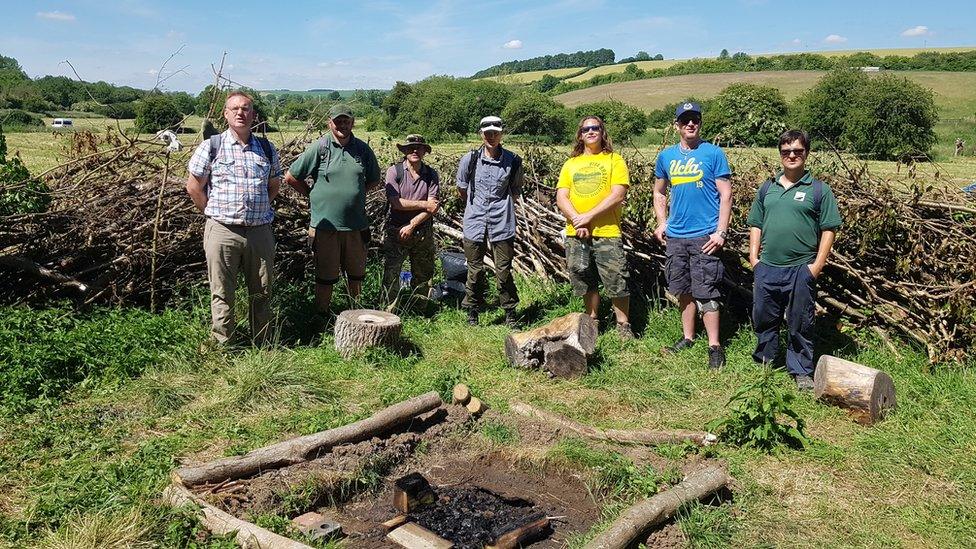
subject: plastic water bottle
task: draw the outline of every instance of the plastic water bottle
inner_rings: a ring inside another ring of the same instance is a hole
[[[410,288],[412,277],[412,273],[408,271],[402,271],[400,274],[400,288],[404,290],[410,290]]]

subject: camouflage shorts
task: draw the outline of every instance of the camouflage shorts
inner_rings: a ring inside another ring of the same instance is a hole
[[[584,239],[569,237],[566,244],[567,259],[570,282],[575,295],[582,295],[591,291],[597,291],[599,282],[602,283],[608,295],[612,298],[621,298],[629,296],[626,277],[626,261],[621,238],[608,237],[603,239],[599,237]]]

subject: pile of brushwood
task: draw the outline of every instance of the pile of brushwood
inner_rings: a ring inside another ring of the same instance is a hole
[[[0,302],[32,301],[69,296],[84,302],[123,303],[162,308],[176,288],[206,280],[201,238],[204,219],[185,194],[186,166],[193,147],[167,154],[162,143],[132,138],[111,130],[102,135],[80,132],[65,138],[65,163],[39,175],[52,191],[50,206],[46,212],[0,217]],[[937,174],[915,184],[893,183],[869,175],[865,166],[846,156],[824,153],[815,158],[811,169],[833,186],[845,223],[820,282],[820,302],[826,310],[877,331],[885,339],[891,332],[924,346],[934,362],[964,360],[976,341],[976,205],[967,195],[940,182]],[[522,147],[526,177],[524,197],[517,209],[519,229],[515,266],[521,272],[562,281],[567,279],[562,232],[565,222],[554,206],[554,186],[566,151],[536,146]],[[632,184],[625,211],[625,241],[633,286],[653,300],[664,298],[664,248],[653,239],[653,158],[635,150],[623,151],[631,171]],[[747,305],[752,284],[747,258],[748,230],[744,221],[759,183],[777,168],[757,153],[735,164],[733,232],[723,253],[729,289]],[[286,188],[276,203],[277,270],[282,278],[296,280],[306,277],[310,263],[306,240],[307,200]],[[461,202],[451,188],[459,158],[455,155],[435,154],[427,158],[443,177],[444,206],[435,221],[444,247],[458,247],[461,239]],[[286,167],[316,135],[306,133],[281,146],[283,163]],[[381,236],[380,223],[386,206],[382,191],[371,195],[369,207],[374,222],[374,246]],[[372,142],[383,164],[398,158],[391,141]]]

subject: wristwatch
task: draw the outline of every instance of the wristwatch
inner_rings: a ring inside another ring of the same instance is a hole
[[[726,230],[720,230],[716,232],[717,235],[724,239],[727,239],[728,233]]]

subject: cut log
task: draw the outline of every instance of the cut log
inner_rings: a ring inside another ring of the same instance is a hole
[[[214,483],[226,480],[248,477],[263,470],[275,469],[308,460],[336,445],[364,440],[393,429],[412,420],[418,415],[434,410],[443,403],[437,392],[433,391],[383,409],[370,417],[341,427],[292,439],[254,450],[245,455],[219,459],[199,466],[178,468],[171,473],[173,480],[186,486],[192,486],[208,482]]]
[[[467,404],[471,397],[470,390],[467,385],[463,384],[458,384],[454,387],[452,396],[453,398],[452,403],[457,404],[463,405]]]
[[[389,312],[369,309],[355,309],[341,312],[336,319],[334,331],[335,339],[335,347],[343,358],[349,359],[358,352],[371,347],[393,348],[399,342],[402,326],[400,318],[396,315]]]
[[[517,367],[534,369],[540,368],[554,376],[563,377],[576,377],[586,372],[588,359],[595,351],[597,332],[597,322],[587,315],[580,313],[571,313],[558,318],[543,326],[528,331],[510,334],[506,339],[505,346],[506,355],[511,364]]]
[[[862,424],[869,425],[881,420],[887,411],[896,407],[895,389],[890,375],[882,371],[829,355],[822,355],[818,361],[814,379],[814,396],[828,403],[847,409],[856,421]]]
[[[721,467],[713,466],[691,473],[680,483],[664,492],[659,493],[628,508],[611,524],[609,528],[584,547],[588,549],[623,549],[631,546],[642,534],[646,534],[653,527],[673,517],[679,508],[688,503],[699,500],[727,485],[730,479],[727,473]]]
[[[235,541],[242,547],[258,547],[264,549],[313,549],[311,547],[267,530],[256,525],[237,518],[207,503],[194,495],[182,485],[173,484],[164,489],[163,496],[164,501],[175,507],[187,505],[198,506],[201,512],[200,521],[209,531],[217,535],[224,535],[235,533]]]
[[[387,533],[387,538],[408,549],[450,549],[454,545],[449,541],[415,523],[407,523]]]
[[[466,408],[471,415],[477,416],[483,413],[487,409],[487,405],[483,401],[477,397],[471,397],[467,404],[466,403]]]
[[[396,509],[402,513],[409,513],[415,511],[436,501],[436,495],[428,481],[419,473],[415,472],[397,479],[394,483],[393,496],[393,504]]]
[[[513,549],[522,546],[523,543],[527,543],[539,538],[549,529],[549,518],[544,516],[540,518],[504,534],[500,536],[484,548],[487,549]]]
[[[710,445],[717,441],[717,436],[709,432],[686,430],[657,430],[641,429],[635,430],[601,429],[581,424],[558,414],[540,409],[522,402],[512,401],[509,406],[513,412],[540,420],[552,426],[570,431],[590,439],[632,444],[650,445],[673,444],[688,442],[700,446]]]
[[[393,518],[383,522],[382,524],[387,531],[393,530],[409,521],[409,516],[401,514],[394,517]]]

